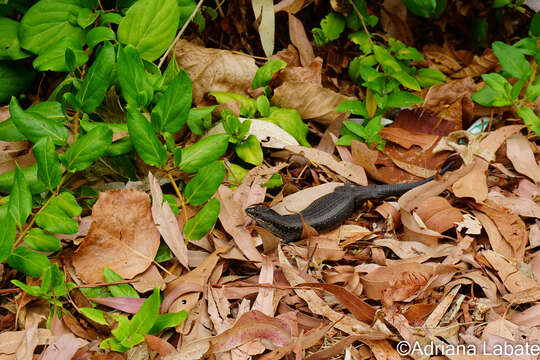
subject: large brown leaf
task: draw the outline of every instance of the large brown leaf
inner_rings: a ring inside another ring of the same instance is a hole
[[[150,201],[147,194],[140,191],[124,189],[120,190],[101,192],[92,212],[93,223],[87,236],[75,253],[72,260],[77,274],[84,282],[91,283],[103,281],[102,268],[107,266],[124,278],[130,279],[146,270],[156,255],[159,244],[160,235],[152,219]]]

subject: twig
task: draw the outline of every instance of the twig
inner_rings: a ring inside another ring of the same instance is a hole
[[[186,224],[188,222],[186,207],[183,197],[179,189],[176,184],[175,180],[174,179],[170,173],[167,173],[167,175],[179,199],[181,203],[182,210]]]
[[[199,10],[204,0],[200,0],[196,7],[180,31],[177,35],[174,40],[165,53],[161,58],[159,62],[158,66],[160,69],[165,60],[170,52],[175,46],[178,41],[183,34],[194,17]]]
[[[373,42],[372,42],[370,33],[368,30],[363,16],[357,7],[352,0],[348,0],[349,2],[352,6],[358,17],[359,17],[365,32],[366,32],[369,41],[372,46],[373,46]]]

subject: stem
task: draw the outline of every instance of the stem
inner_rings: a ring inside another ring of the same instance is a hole
[[[373,46],[373,41],[372,43],[371,35],[367,28],[364,18],[362,14],[352,0],[348,0],[349,2],[352,6],[355,12],[360,19],[361,22],[364,30],[366,33],[368,37],[368,39],[371,45]]]
[[[182,210],[186,224],[188,219],[187,216],[186,206],[182,195],[179,189],[176,184],[174,179],[170,173],[167,173],[167,175],[179,199],[181,203]]]
[[[75,115],[74,113],[74,141],[78,140],[77,139],[78,134],[79,130],[79,116],[80,112],[79,111],[76,111]]]
[[[177,35],[174,40],[165,53],[160,59],[158,66],[160,69],[163,64],[165,60],[170,52],[174,47],[189,25],[196,14],[199,10],[204,0],[200,0],[196,7],[180,31]]]
[[[66,175],[65,173],[64,175],[61,179],[56,189],[52,194],[51,196],[45,203],[34,215],[32,219],[29,223],[20,234],[19,236],[14,243],[11,249],[15,249],[22,241],[28,232],[32,227],[33,226],[38,215],[46,208],[53,198],[55,198],[59,193],[61,187],[66,178],[67,173]]]

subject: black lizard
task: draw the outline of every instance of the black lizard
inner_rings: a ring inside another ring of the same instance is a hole
[[[433,180],[433,176],[423,180],[408,184],[390,184],[363,186],[348,184],[336,187],[334,191],[314,201],[307,207],[300,212],[305,222],[320,232],[337,227],[353,214],[355,210],[363,201],[371,199],[383,199],[392,196],[399,196],[412,189]],[[299,214],[281,215],[263,205],[254,205],[246,209],[246,213],[259,225],[267,229],[280,238],[286,243],[299,240],[302,234],[302,222]],[[451,162],[440,170],[441,175],[449,169],[452,164]]]

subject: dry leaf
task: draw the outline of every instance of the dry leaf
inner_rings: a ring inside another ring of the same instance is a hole
[[[153,260],[159,246],[160,235],[152,219],[149,196],[145,193],[133,190],[116,190],[99,193],[99,197],[92,210],[92,224],[88,234],[73,256],[72,262],[78,276],[86,283],[103,282],[103,275],[102,270],[105,265],[125,279],[130,279],[146,270]]]
[[[513,263],[494,252],[489,250],[487,250],[480,253],[493,267],[497,272],[504,285],[511,293],[515,293],[529,289],[537,286],[537,282],[529,277],[519,270],[517,264]]]
[[[458,78],[477,77],[489,72],[496,67],[500,63],[492,50],[488,48],[484,52],[480,57],[475,55],[472,63],[467,66],[459,71],[451,75],[452,78]]]
[[[511,160],[515,170],[520,173],[527,176],[535,182],[535,183],[540,184],[540,166],[535,159],[531,146],[526,137],[520,134],[514,134],[507,139],[507,157]]]
[[[412,45],[414,42],[414,38],[412,32],[407,23],[407,16],[408,12],[406,7],[401,0],[385,0],[382,5],[381,12],[381,24],[388,37],[400,40],[408,45]]]
[[[180,230],[178,222],[168,202],[163,200],[163,195],[158,181],[150,171],[148,176],[152,198],[152,218],[167,245],[181,264],[186,268],[188,268],[188,263],[187,248],[183,234]]]
[[[87,344],[88,341],[76,337],[72,334],[66,334],[60,337],[43,352],[41,359],[44,360],[71,360],[79,348]]]
[[[451,206],[451,204],[444,198],[437,196],[436,197],[432,197],[425,200],[418,206],[416,212],[427,226],[429,228],[440,233],[454,227],[456,222],[462,221],[463,218],[460,211],[456,208]]]
[[[352,100],[352,98],[344,96],[329,89],[311,83],[296,81],[291,81],[283,84],[275,89],[272,99],[272,105],[285,108],[295,108],[303,119],[310,119],[325,125],[331,124],[341,113],[333,111],[339,104],[346,100]]]
[[[289,11],[288,17],[289,23],[289,33],[292,44],[296,46],[300,55],[301,64],[304,66],[308,66],[313,61],[315,57],[313,49],[311,44],[305,32],[304,26],[300,20],[299,20]],[[304,0],[292,0],[299,5],[303,5]],[[285,2],[283,1],[279,4],[276,5],[276,8],[282,3]]]
[[[189,42],[185,40],[180,39],[176,46],[176,59],[178,63],[189,75],[191,79],[193,88],[193,102],[198,105],[207,93],[213,91],[222,91],[242,94],[246,94],[247,89],[251,89],[251,84],[257,70],[254,59],[248,56],[238,55],[226,50],[222,50],[202,47]]]

